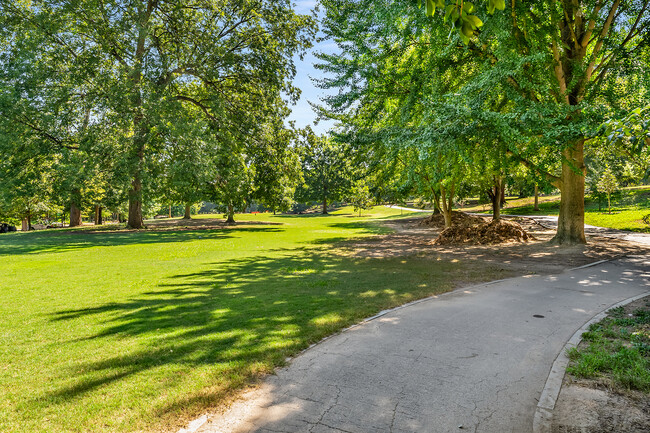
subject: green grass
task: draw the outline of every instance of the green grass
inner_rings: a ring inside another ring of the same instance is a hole
[[[624,188],[612,197],[612,214],[607,213],[607,200],[601,201],[601,209],[599,210],[598,202],[587,195],[585,202],[585,223],[594,226],[641,232],[650,232],[650,226],[642,221],[643,216],[650,214],[650,186]],[[533,197],[509,200],[506,206],[501,212],[507,215],[559,215],[560,195],[540,197],[539,211],[533,210]],[[480,206],[462,210],[480,212],[486,210]],[[486,211],[490,211],[489,205]]]
[[[1,237],[0,310],[0,432],[85,432],[175,431],[181,423],[219,405],[253,379],[284,363],[286,358],[325,336],[386,308],[453,288],[456,281],[483,281],[503,276],[499,270],[474,269],[465,263],[436,262],[423,257],[368,259],[331,253],[342,240],[387,232],[379,221],[400,215],[400,211],[377,207],[364,218],[354,217],[350,208],[329,216],[305,216],[239,215],[239,220],[270,221],[276,225],[242,225],[223,229],[92,233],[85,229],[6,234]]]
[[[640,309],[628,316],[622,307],[610,310],[608,317],[596,324],[591,325],[588,332],[583,333],[583,340],[588,343],[586,347],[569,349],[568,353],[571,363],[567,369],[569,373],[577,377],[596,379],[603,379],[612,384],[617,388],[640,391],[650,393],[650,335],[648,331],[650,323],[650,304],[646,304],[645,308]]]

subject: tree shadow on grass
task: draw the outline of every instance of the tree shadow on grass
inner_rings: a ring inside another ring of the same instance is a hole
[[[434,266],[428,260],[413,258],[406,267],[404,258],[374,259],[344,257],[311,250],[292,255],[264,256],[212,264],[208,270],[174,275],[156,290],[141,294],[124,302],[110,303],[93,308],[61,310],[53,315],[52,321],[63,322],[81,319],[104,324],[103,330],[87,338],[95,347],[98,339],[106,346],[124,344],[125,352],[117,356],[109,354],[99,360],[90,361],[78,360],[61,372],[62,382],[51,392],[39,398],[61,403],[82,398],[87,393],[113,383],[135,380],[130,376],[146,377],[146,373],[162,366],[170,366],[189,373],[198,367],[209,367],[211,377],[196,385],[196,392],[183,395],[184,405],[175,399],[167,400],[153,410],[159,414],[196,412],[205,408],[206,398],[200,389],[210,387],[210,404],[214,405],[230,391],[258,374],[269,372],[291,355],[332,333],[388,307],[453,288],[453,282],[448,276],[461,265],[439,263]],[[139,386],[150,386],[154,394],[156,387],[144,382]],[[73,384],[62,379],[74,375]]]
[[[50,232],[17,234],[4,238],[0,248],[0,255],[17,255],[47,253],[56,253],[98,246],[117,246],[141,244],[168,243],[195,241],[201,239],[207,240],[226,239],[231,237],[238,232],[248,233],[261,232],[267,233],[272,232],[283,232],[284,228],[272,227],[251,227],[247,226],[235,227],[219,229],[186,229],[147,231],[113,231],[101,232],[81,231],[73,233],[69,232],[62,233]]]

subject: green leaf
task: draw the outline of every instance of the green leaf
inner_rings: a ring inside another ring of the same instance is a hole
[[[469,2],[465,2],[463,7],[463,11],[467,13],[471,13],[475,11],[475,6],[473,3]]]
[[[435,11],[435,5],[433,0],[425,0],[426,4],[426,14],[428,17],[432,17],[434,15]]]
[[[505,8],[505,0],[495,0],[494,3],[496,9],[500,10],[504,10]]]
[[[471,15],[466,17],[467,20],[473,27],[475,29],[479,28],[483,26],[483,22],[476,16],[475,15]]]

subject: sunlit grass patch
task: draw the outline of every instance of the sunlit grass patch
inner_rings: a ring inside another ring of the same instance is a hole
[[[177,430],[185,421],[219,405],[256,377],[269,372],[309,345],[384,309],[454,288],[456,279],[466,282],[502,278],[500,269],[476,269],[464,263],[453,263],[420,257],[376,259],[360,258],[337,254],[338,241],[389,231],[379,221],[403,212],[378,206],[361,219],[345,208],[329,216],[237,215],[239,221],[259,220],[275,224],[252,224],[216,229],[91,233],[87,230],[4,234],[0,248],[3,265],[0,281],[3,299],[0,305],[0,432],[115,432]]]

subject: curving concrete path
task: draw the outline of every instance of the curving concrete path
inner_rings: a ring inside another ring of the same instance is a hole
[[[260,388],[249,392],[225,414],[211,416],[197,431],[201,433],[242,432],[464,432],[531,432],[536,407],[552,364],[570,337],[593,316],[619,301],[650,291],[650,251],[648,255],[633,256],[552,276],[521,277],[473,287],[443,295],[392,311],[331,338],[299,355],[288,366],[267,379]]]

